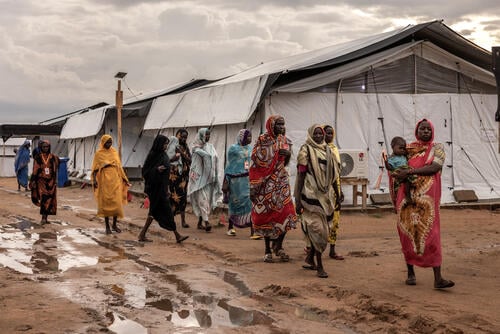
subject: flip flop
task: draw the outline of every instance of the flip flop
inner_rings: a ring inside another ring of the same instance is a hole
[[[344,260],[344,257],[340,255],[336,254],[333,256],[331,256],[329,257],[335,260]]]
[[[453,281],[449,280],[443,280],[445,279],[441,280],[439,284],[436,285],[435,283],[434,288],[436,289],[441,289],[450,288],[454,286],[456,284]]]
[[[315,265],[311,265],[307,264],[306,265],[302,265],[303,270],[304,269],[311,270],[317,270],[317,267]]]
[[[138,239],[139,242],[153,242],[153,240],[145,238],[141,239]]]
[[[178,243],[181,243],[190,237],[188,236],[183,236],[175,241]]]

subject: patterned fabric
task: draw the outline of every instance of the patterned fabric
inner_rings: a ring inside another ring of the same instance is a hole
[[[18,149],[16,154],[14,166],[18,184],[24,187],[28,187],[28,167],[30,160],[30,143],[27,139]]]
[[[216,206],[217,202],[222,196],[220,184],[218,178],[218,157],[215,149],[213,145],[205,141],[205,136],[208,130],[207,128],[201,128],[198,133],[192,149],[192,160],[187,191],[187,195],[190,196],[191,204],[193,208],[193,213],[198,217],[202,217],[203,221],[208,221],[209,215],[212,209]]]
[[[341,182],[340,175],[341,169],[340,158],[340,154],[338,149],[334,142],[335,136],[335,131],[333,127],[329,125],[324,125],[323,128],[325,131],[328,127],[332,129],[333,135],[331,142],[327,143],[330,148],[335,159],[336,168],[338,172],[336,175],[336,182],[337,190],[336,195],[340,195],[342,191],[341,188]],[[339,227],[340,219],[340,206],[336,205],[334,211],[332,222],[330,227],[328,240],[329,244],[334,245],[336,244],[337,236],[337,232]]]
[[[408,204],[405,194],[405,188],[409,185],[404,182],[397,192],[396,207],[398,214],[398,231],[406,263],[423,267],[433,267],[440,266],[442,262],[440,236],[440,211],[439,207],[441,195],[441,171],[428,176],[417,175],[411,188],[414,205]],[[407,146],[408,156],[408,163],[411,168],[419,168],[430,164],[434,162],[442,166],[445,159],[445,153],[443,144],[433,142],[433,138],[426,143],[418,139],[417,130],[423,120],[418,122],[415,132],[417,140]],[[431,123],[425,119],[431,125],[434,138],[434,129]]]
[[[246,145],[249,132],[246,128],[239,131],[236,144],[231,145],[228,151],[228,161],[225,170],[225,182],[227,186],[229,215],[229,221],[236,227],[242,228],[251,226],[251,219],[252,203],[250,199],[249,174],[248,172],[251,162],[252,145]]]
[[[152,147],[147,156],[142,169],[142,175],[145,181],[145,191],[150,201],[150,203],[148,215],[154,218],[162,228],[172,231],[176,231],[176,226],[168,197],[169,177],[171,172],[168,155],[164,150],[164,146],[168,138],[162,135],[158,135],[154,140]],[[161,172],[157,170],[159,166],[165,166],[165,170]]]
[[[31,200],[35,205],[40,207],[40,215],[55,215],[57,211],[57,174],[59,163],[59,158],[50,152],[50,146],[49,151],[46,153],[41,152],[34,157],[33,170],[30,183],[31,193]],[[42,142],[50,145],[48,141],[40,141]]]
[[[175,215],[184,212],[186,207],[187,201],[187,190],[189,179],[189,174],[191,163],[191,154],[189,149],[187,145],[184,145],[179,142],[177,148],[181,155],[182,167],[181,171],[177,168],[171,168],[170,175],[169,186],[171,195],[170,198],[170,202],[173,214]],[[178,131],[175,137],[179,138],[182,132],[183,131]]]
[[[304,210],[302,214],[302,225],[308,242],[318,251],[323,252],[327,245],[329,230],[329,226],[332,220],[336,199],[334,187],[334,181],[338,173],[335,167],[335,159],[331,152],[330,147],[323,142],[319,144],[312,139],[315,129],[319,128],[323,130],[320,125],[314,125],[309,128],[306,143],[300,148],[297,159],[297,165],[307,167],[305,173],[304,184],[300,196],[300,200]]]
[[[116,216],[122,219],[123,215],[123,205],[127,203],[128,179],[122,167],[118,152],[111,146],[108,150],[103,146],[108,140],[113,138],[106,134],[101,137],[100,147],[95,154],[92,166],[92,182],[94,194],[97,202],[98,210],[97,215],[100,217],[107,217]]]
[[[259,136],[253,149],[251,157],[252,161],[249,173],[250,185],[251,189],[256,194],[252,209],[252,221],[255,233],[259,235],[270,237],[274,239],[283,233],[291,229],[296,227],[297,218],[291,196],[289,181],[289,175],[285,167],[285,159],[278,154],[280,148],[288,148],[289,146],[285,136],[282,135],[274,136],[274,126],[277,120],[283,117],[276,115],[271,115],[266,122],[266,133]]]

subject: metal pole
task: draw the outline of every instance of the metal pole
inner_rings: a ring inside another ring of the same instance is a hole
[[[121,159],[122,155],[122,111],[123,97],[123,93],[121,89],[121,81],[122,80],[118,79],[118,87],[116,93],[116,99],[117,121],[117,131],[118,151],[120,159]]]

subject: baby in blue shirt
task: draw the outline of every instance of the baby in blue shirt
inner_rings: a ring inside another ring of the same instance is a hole
[[[397,170],[404,169],[409,169],[407,155],[406,146],[406,142],[404,138],[397,136],[391,140],[391,147],[393,151],[391,155],[387,159],[388,170],[392,172]],[[406,184],[405,190],[405,194],[407,203],[412,203],[411,190],[412,181],[414,181],[415,177],[414,175],[408,175],[408,177],[403,180],[399,181],[395,178],[394,190],[396,194],[402,182]]]

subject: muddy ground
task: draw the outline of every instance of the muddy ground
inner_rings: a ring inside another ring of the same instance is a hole
[[[318,279],[314,272],[302,269],[304,254],[301,230],[294,230],[286,237],[285,248],[292,258],[288,263],[263,263],[263,241],[249,240],[249,230],[237,230],[237,237],[226,236],[224,225],[208,233],[195,229],[195,217],[188,215],[189,228],[179,228],[180,233],[191,236],[184,244],[176,244],[172,234],[154,225],[151,230],[152,243],[140,243],[135,240],[147,214],[140,198],[134,198],[125,210],[127,216],[120,223],[122,234],[105,235],[103,221],[95,217],[95,206],[90,190],[76,186],[59,189],[59,208],[57,216],[49,217],[50,225],[40,226],[38,210],[31,203],[27,192],[17,192],[15,178],[0,178],[0,333],[7,333],[220,333],[500,333],[500,212],[491,210],[442,209],[443,272],[445,277],[456,281],[456,287],[445,291],[434,290],[432,269],[417,268],[417,286],[405,286],[406,273],[395,226],[396,216],[390,212],[367,213],[349,212],[343,213],[337,248],[346,261],[324,260],[330,278]],[[212,224],[218,224],[221,215],[213,216]]]

